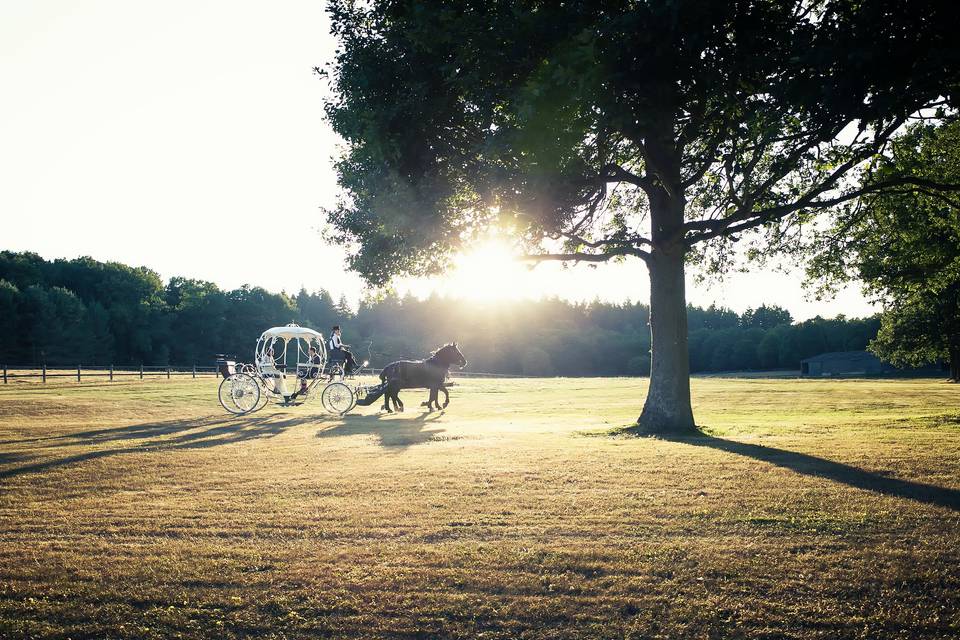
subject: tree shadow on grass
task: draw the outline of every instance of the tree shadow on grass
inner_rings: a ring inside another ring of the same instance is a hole
[[[276,436],[293,426],[316,421],[318,416],[310,415],[287,417],[275,414],[241,418],[233,417],[212,417],[176,420],[139,424],[67,434],[49,439],[53,442],[44,449],[59,449],[136,440],[142,441],[135,445],[90,451],[46,460],[0,471],[0,479],[57,468],[89,460],[123,454],[184,449],[208,448]],[[5,461],[0,457],[0,465]]]
[[[5,464],[9,464],[17,462],[22,462],[33,458],[36,456],[26,453],[0,452],[0,465]]]
[[[78,444],[92,444],[116,441],[141,439],[162,436],[206,426],[231,424],[236,425],[237,421],[230,416],[205,416],[183,420],[162,421],[105,428],[47,436],[5,440],[0,441],[0,445],[14,445],[32,443],[51,443],[44,446],[51,447],[74,446]],[[252,423],[263,418],[263,416],[257,416],[246,421]]]
[[[704,435],[696,436],[664,436],[666,440],[693,446],[706,447],[763,461],[805,475],[826,479],[860,489],[903,498],[960,511],[960,491],[919,482],[888,477],[879,473],[866,471],[850,465],[807,454],[761,445],[746,443]]]
[[[402,416],[395,416],[391,419],[383,419],[391,414],[353,415],[349,414],[343,417],[341,423],[329,428],[318,431],[316,437],[323,438],[362,435],[373,435],[380,446],[396,450],[402,450],[418,444],[423,444],[434,440],[446,430],[438,428],[426,428],[443,414],[442,410],[438,413],[422,413],[409,418]]]

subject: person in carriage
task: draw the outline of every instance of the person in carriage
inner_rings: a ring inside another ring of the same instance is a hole
[[[262,375],[265,379],[271,382],[274,390],[279,392],[279,381],[282,376],[280,371],[276,366],[274,355],[274,349],[271,347],[264,351],[263,355],[260,359],[258,363],[261,369]]]
[[[328,355],[330,363],[343,363],[345,376],[352,376],[356,367],[356,361],[350,349],[350,345],[344,344],[341,337],[341,329],[339,325],[334,325],[327,343]]]
[[[308,359],[310,366],[307,368],[298,370],[298,375],[301,383],[300,394],[307,393],[308,384],[308,380],[318,378],[323,361],[316,348],[312,346],[309,347]]]

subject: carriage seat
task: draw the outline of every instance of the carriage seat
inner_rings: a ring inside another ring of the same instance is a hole
[[[284,374],[281,370],[276,367],[275,363],[262,361],[261,360],[260,367],[261,374],[267,377],[280,377]]]

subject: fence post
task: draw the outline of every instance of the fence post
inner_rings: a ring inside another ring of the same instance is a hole
[[[143,371],[143,367],[142,362],[139,369],[139,377],[142,381],[144,373]]]
[[[77,370],[77,382],[79,383],[81,380],[81,367],[78,363]]]
[[[46,370],[46,366],[45,362],[42,366],[42,382],[46,384],[46,377],[47,379]]]
[[[192,370],[192,376],[195,380],[196,376],[196,366],[194,363]]]
[[[7,375],[7,365],[3,365],[3,380],[4,384],[8,384]]]
[[[167,379],[170,379],[171,375],[171,368],[168,366],[166,369]]]
[[[109,369],[109,381],[113,381],[114,368],[114,364],[110,364]]]

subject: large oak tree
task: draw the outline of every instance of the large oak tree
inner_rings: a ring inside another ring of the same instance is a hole
[[[325,109],[330,122],[347,143],[337,167],[345,199],[328,214],[332,239],[351,247],[350,265],[372,283],[381,285],[397,274],[437,273],[447,267],[451,256],[493,226],[509,231],[535,259],[592,262],[637,258],[648,265],[651,294],[651,379],[639,426],[653,432],[692,430],[685,296],[685,264],[692,261],[717,269],[734,255],[731,242],[750,232],[763,247],[782,242],[814,213],[871,191],[918,186],[909,174],[862,186],[853,179],[864,162],[882,152],[889,139],[919,110],[950,99],[956,87],[957,65],[950,3],[897,0],[749,0],[722,2],[671,0],[564,2],[472,0],[455,2],[400,0],[331,0],[329,11],[340,46],[332,64],[319,72],[331,80],[334,96]]]

